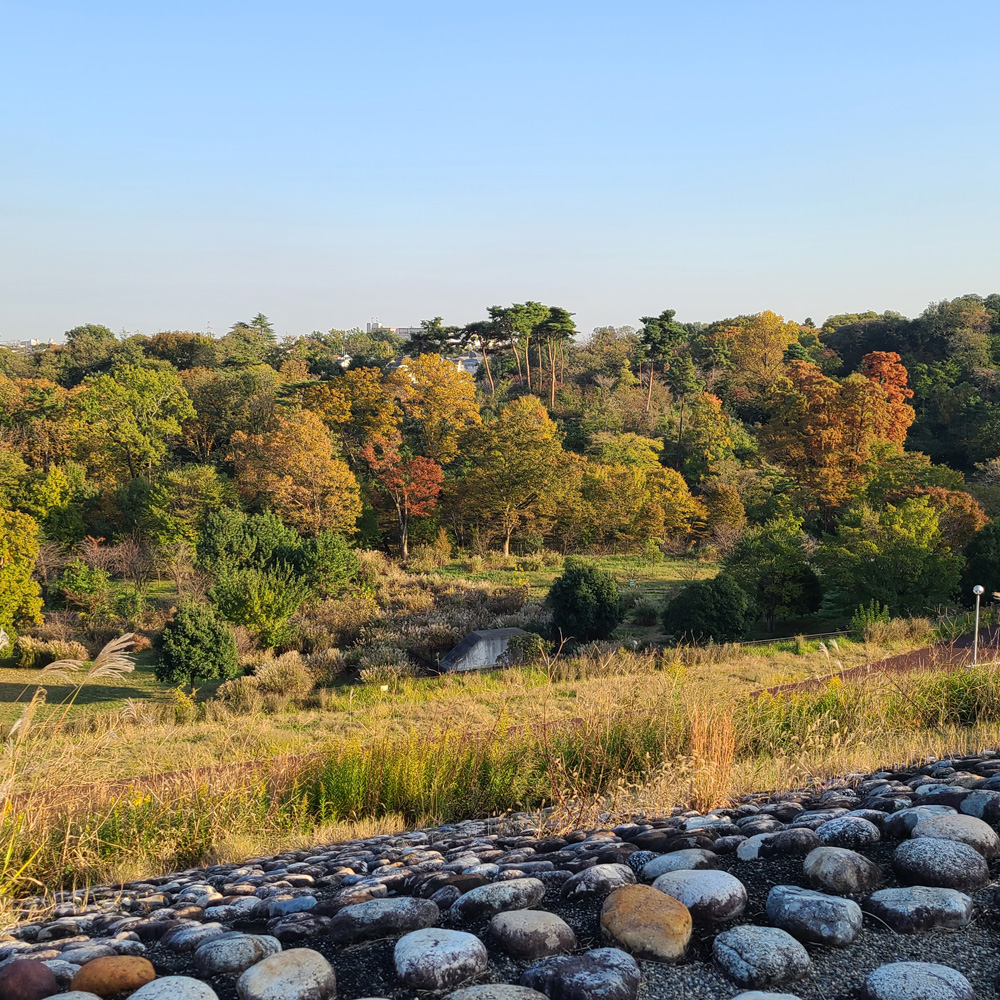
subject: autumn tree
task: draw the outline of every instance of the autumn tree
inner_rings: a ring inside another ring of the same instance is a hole
[[[562,447],[558,430],[537,397],[522,396],[504,408],[495,420],[472,429],[468,435],[463,453],[469,463],[469,471],[460,488],[460,501],[468,514],[496,528],[503,539],[503,554],[509,554],[512,534],[523,525],[541,516],[549,509],[559,475]]]
[[[750,317],[744,324],[731,329],[731,358],[732,370],[728,385],[733,401],[755,403],[761,401],[780,383],[785,373],[785,351],[798,339],[799,329],[797,325],[770,311],[765,311]]]
[[[341,424],[341,437],[345,452],[351,456],[355,455],[366,442],[377,436],[391,438],[398,430],[402,416],[397,402],[395,388],[385,377],[381,369],[374,367],[351,368],[336,384],[347,404],[349,416]]]
[[[385,503],[391,504],[395,512],[399,533],[400,549],[403,560],[407,560],[409,553],[409,530],[411,518],[429,515],[436,507],[443,483],[443,473],[440,465],[429,457],[419,456],[405,459],[400,456],[401,436],[393,438],[376,436],[361,449],[360,455],[374,481],[376,496]]]
[[[469,374],[437,354],[425,354],[406,361],[388,378],[391,388],[395,390],[408,424],[415,432],[416,450],[437,462],[446,464],[456,457],[460,438],[469,427],[479,423],[480,419],[473,379]],[[379,437],[390,437],[380,432]]]
[[[270,508],[285,522],[307,536],[314,536],[325,530],[348,534],[353,532],[361,510],[360,492],[356,479],[346,463],[335,457],[329,434],[317,415],[308,410],[300,410],[278,420],[275,430],[261,435],[253,435],[240,431],[233,435],[230,459],[236,470],[235,485],[245,501],[260,508]]]

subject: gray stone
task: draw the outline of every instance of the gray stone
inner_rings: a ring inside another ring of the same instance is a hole
[[[576,937],[571,927],[560,917],[547,911],[529,910],[518,910],[499,913],[493,917],[489,926],[490,934],[504,950],[515,957],[536,959],[570,951],[576,947]]]
[[[870,1000],[976,1000],[976,994],[968,980],[960,973],[949,967],[933,963],[917,962],[896,962],[879,967],[869,974],[864,984]]]
[[[950,806],[942,805],[919,805],[902,809],[890,815],[885,822],[885,830],[888,836],[898,838],[908,837],[916,825],[923,820],[932,816],[943,815],[954,815],[957,811]]]
[[[747,891],[742,882],[730,873],[716,870],[682,870],[663,874],[654,881],[653,888],[663,892],[677,900],[687,907],[694,921],[713,923],[726,921],[740,915],[747,905]]]
[[[965,844],[956,841],[921,838],[902,843],[895,851],[893,857],[893,867],[902,882],[911,884],[967,890],[974,890],[986,885],[989,880],[989,871],[986,861],[979,852]]]
[[[981,819],[968,815],[953,814],[930,817],[919,822],[913,829],[911,835],[915,839],[925,838],[947,840],[966,844],[976,850],[986,859],[994,858],[1000,851],[1000,838],[992,828]]]
[[[839,895],[866,895],[883,883],[883,875],[877,865],[866,857],[845,848],[824,846],[816,849],[808,854],[803,863],[804,874],[812,886],[820,890]]]
[[[799,979],[808,974],[811,962],[807,950],[788,933],[777,928],[752,925],[742,925],[723,932],[717,936],[713,944],[713,957],[728,977],[741,986],[764,986]]]
[[[496,984],[485,984],[479,986],[467,987],[448,994],[443,1000],[548,1000],[545,995],[535,990],[518,985]]]
[[[545,895],[545,884],[537,878],[519,878],[477,887],[459,897],[451,907],[450,913],[454,919],[461,921],[480,919],[487,919],[498,913],[510,910],[525,909],[537,905]]]
[[[709,850],[698,848],[692,848],[661,855],[651,860],[640,869],[640,877],[651,882],[660,876],[669,872],[684,870],[714,869],[718,867],[719,860],[717,854]]]
[[[616,888],[637,882],[635,874],[627,865],[611,864],[600,864],[582,870],[573,876],[564,883],[561,892],[562,900],[572,900],[601,895],[607,895]]]
[[[742,992],[731,1000],[800,1000],[799,997],[791,994],[752,990],[754,991]]]
[[[235,932],[202,943],[194,952],[193,962],[198,972],[204,975],[238,974],[265,958],[281,951],[281,944],[276,938],[266,935],[247,934]]]
[[[440,911],[436,903],[430,900],[408,897],[377,899],[348,906],[342,909],[330,919],[329,934],[332,941],[339,944],[346,944],[399,935],[431,926],[440,919]]]
[[[333,968],[320,953],[310,949],[298,948],[285,951],[268,957],[245,971],[237,981],[236,988],[240,1000],[333,1000],[336,996],[336,981]]]
[[[71,990],[66,992],[55,994],[48,998],[48,1000],[102,1000],[97,995],[89,992]]]
[[[843,947],[853,942],[861,929],[863,921],[862,912],[858,904],[850,900],[790,885],[782,885],[772,888],[767,898],[766,909],[768,919],[775,925],[803,941]]]
[[[537,990],[552,1000],[635,1000],[641,980],[640,967],[634,958],[623,951],[613,948],[600,948],[579,955],[548,958],[528,968],[521,977],[521,985]]]
[[[970,922],[973,911],[973,900],[963,893],[953,889],[917,886],[884,889],[874,893],[865,903],[865,909],[898,933],[911,933],[942,929],[953,929],[966,926]]]
[[[150,982],[131,994],[129,1000],[218,1000],[218,996],[212,988],[199,980],[185,976],[167,976]]]
[[[845,815],[824,823],[814,831],[825,845],[855,850],[873,845],[881,839],[879,828],[873,823],[862,817]]]
[[[400,939],[395,946],[394,961],[397,974],[405,985],[422,990],[440,990],[457,986],[485,971],[488,965],[487,949],[478,938],[466,932],[433,928],[413,931]]]

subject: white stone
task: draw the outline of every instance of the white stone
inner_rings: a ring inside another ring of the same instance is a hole
[[[423,990],[439,990],[457,986],[485,971],[488,966],[487,950],[478,938],[466,932],[432,928],[410,932],[397,942],[394,952],[394,962],[398,976],[406,985]]]
[[[896,962],[879,967],[866,977],[865,987],[870,1000],[975,1000],[976,994],[968,980],[960,973],[949,967],[939,964],[920,962]]]
[[[710,922],[721,922],[734,918],[743,912],[747,903],[747,891],[742,882],[730,873],[717,870],[684,870],[665,873],[652,882],[654,888],[674,898],[687,907],[695,921]]]
[[[206,984],[194,978],[183,976],[169,976],[150,982],[131,994],[129,1000],[218,1000],[217,993]]]
[[[237,981],[236,988],[240,1000],[333,1000],[336,995],[336,982],[333,968],[320,952],[304,948],[295,948],[270,956],[245,971]]]
[[[921,820],[913,829],[911,835],[914,839],[927,838],[954,841],[968,845],[988,859],[995,857],[1000,853],[1000,837],[986,822],[973,816],[956,814],[934,816]]]
[[[689,870],[712,869],[718,867],[718,855],[706,849],[692,848],[661,855],[648,862],[641,870],[641,878],[647,881],[653,881],[661,875],[671,872],[683,870]]]
[[[281,944],[276,938],[266,935],[232,933],[205,942],[196,949],[193,956],[193,962],[199,973],[207,975],[238,974],[260,961],[281,951]]]

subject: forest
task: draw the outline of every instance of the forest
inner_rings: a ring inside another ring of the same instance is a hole
[[[568,310],[532,302],[490,307],[483,319],[458,328],[435,316],[409,341],[387,330],[318,332],[279,339],[266,315],[237,323],[219,339],[192,331],[120,336],[101,325],[83,325],[66,332],[64,343],[33,352],[0,351],[0,626],[24,666],[65,655],[74,640],[144,631],[162,640],[168,665],[171,646],[195,641],[204,664],[193,669],[181,649],[163,679],[234,676],[235,645],[278,651],[320,648],[325,616],[337,619],[338,647],[358,638],[341,617],[360,602],[393,601],[386,566],[431,575],[459,557],[475,570],[497,559],[509,568],[556,565],[569,555],[680,559],[706,569],[645,614],[661,615],[664,636],[697,641],[738,639],[756,623],[773,634],[780,622],[916,615],[970,603],[973,583],[1000,590],[1000,458],[1000,294],[935,301],[917,318],[869,312],[794,322],[770,312],[686,324],[671,310],[581,337]],[[557,624],[531,605],[519,622],[549,637]],[[479,362],[473,376],[458,363],[463,353]],[[446,650],[452,635],[425,649]]]

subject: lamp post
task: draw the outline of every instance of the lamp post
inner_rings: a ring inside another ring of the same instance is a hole
[[[973,650],[973,666],[976,666],[978,662],[978,644],[980,613],[980,604],[981,596],[984,592],[984,586],[977,585],[972,589],[976,599]]]

